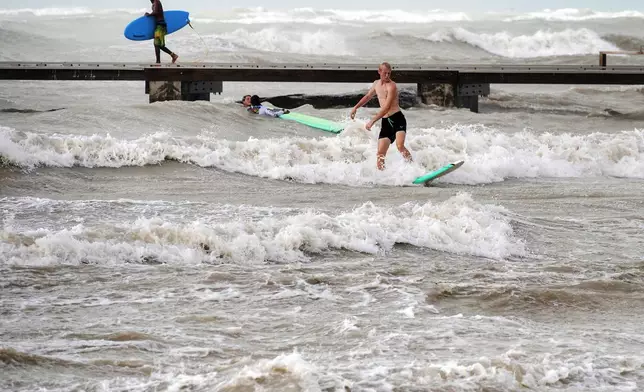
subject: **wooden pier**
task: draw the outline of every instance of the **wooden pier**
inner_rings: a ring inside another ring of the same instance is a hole
[[[189,63],[159,65],[144,63],[112,63],[90,62],[85,63],[63,62],[0,62],[0,80],[87,81],[145,81],[145,92],[150,94],[150,102],[175,99],[188,100],[210,100],[210,93],[222,93],[224,82],[368,83],[378,79],[377,64],[261,64]],[[414,83],[418,85],[418,95],[423,102],[449,104],[478,111],[478,96],[489,94],[490,84],[570,84],[599,85],[644,85],[644,66],[606,66],[605,62],[598,65],[566,65],[438,64],[427,65],[409,64],[393,64],[392,79],[401,84]]]

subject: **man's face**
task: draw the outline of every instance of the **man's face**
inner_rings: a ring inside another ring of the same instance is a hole
[[[246,107],[251,106],[251,97],[249,96],[245,96],[242,103],[244,104],[242,105]]]
[[[391,73],[391,69],[383,65],[381,65],[378,70],[378,72],[382,81],[386,81],[385,82],[390,80]]]

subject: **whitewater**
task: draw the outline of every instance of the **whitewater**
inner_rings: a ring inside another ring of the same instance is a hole
[[[290,94],[337,95],[366,93],[369,83],[224,83],[223,93],[206,102],[148,102],[142,82],[1,81],[0,96],[0,390],[5,391],[402,391],[639,391],[644,383],[644,335],[641,330],[644,283],[644,90],[641,86],[529,85],[492,85],[490,96],[480,98],[480,112],[420,104],[403,110],[408,124],[406,144],[414,159],[406,163],[394,147],[389,149],[385,171],[376,170],[378,123],[369,133],[363,127],[377,109],[363,107],[352,121],[347,107],[320,109],[308,104],[290,109],[341,123],[346,127],[339,135],[323,132],[292,122],[249,115],[238,102],[246,93],[271,98]],[[277,8],[268,7],[191,10],[192,27],[167,36],[167,45],[180,55],[180,62],[372,64],[375,81],[377,64],[596,64],[599,50],[640,50],[643,10],[539,9],[529,12],[374,9]],[[153,62],[152,43],[124,39],[123,27],[148,9],[130,8],[0,8],[1,61]],[[417,176],[459,159],[465,165],[425,187],[411,184]],[[643,56],[610,56],[611,64],[642,64]],[[400,85],[400,90],[415,91],[415,85]],[[166,10],[182,6],[165,1]]]

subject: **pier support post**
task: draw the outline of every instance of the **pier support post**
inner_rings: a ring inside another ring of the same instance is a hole
[[[444,107],[450,107],[454,106],[455,102],[454,98],[455,94],[455,85],[442,83],[417,83],[417,90],[418,96],[423,104],[431,104]]]
[[[221,93],[223,90],[223,83],[220,81],[146,81],[145,88],[146,94],[149,94],[149,103],[164,101],[179,100],[186,101],[210,101],[210,93]]]
[[[478,96],[487,96],[490,92],[489,84],[454,84],[418,83],[418,95],[422,103],[427,104],[432,104],[444,107],[451,107],[455,106],[459,108],[468,108],[473,112],[478,113],[479,109]]]
[[[456,106],[460,108],[469,108],[471,112],[478,113],[479,111],[479,102],[478,100],[479,96],[488,96],[490,93],[490,85],[485,83],[480,84],[459,84],[456,96]]]
[[[150,81],[146,83],[146,91],[149,95],[149,101],[150,103],[162,101],[181,100],[181,82],[175,81]]]
[[[470,109],[471,112],[478,113],[479,111],[479,107],[478,96],[457,96],[456,101],[456,107],[461,108],[466,108]]]

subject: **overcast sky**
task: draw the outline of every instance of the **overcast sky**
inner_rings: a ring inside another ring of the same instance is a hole
[[[588,8],[599,11],[644,10],[644,3],[640,0],[504,0],[490,0],[486,1],[476,0],[445,1],[429,0],[398,0],[394,1],[376,0],[325,0],[321,1],[303,0],[251,0],[224,2],[215,0],[162,0],[165,9],[183,9],[194,12],[201,10],[221,10],[235,8],[256,7],[260,6],[270,9],[282,9],[307,7],[319,9],[331,8],[340,9],[399,9],[422,10],[442,9],[452,11],[516,11],[520,12],[531,11],[538,11],[548,8],[552,9],[571,8]],[[39,0],[0,0],[0,9],[15,8],[62,8],[66,7],[111,8],[132,8],[137,9],[149,6],[149,0]]]

